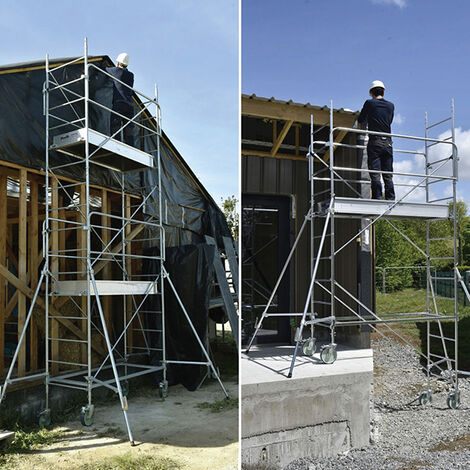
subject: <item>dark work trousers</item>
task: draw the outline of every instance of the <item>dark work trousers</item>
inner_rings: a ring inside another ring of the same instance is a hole
[[[368,163],[368,168],[371,170],[375,170],[393,172],[393,157],[392,140],[388,137],[380,137],[371,136],[367,145]],[[372,196],[373,199],[382,199],[382,186],[380,177],[380,173],[370,173]],[[385,190],[385,200],[395,200],[395,195],[392,174],[382,174]]]
[[[126,124],[130,121],[114,114],[111,114],[111,121],[110,125],[111,129],[111,136],[115,133],[125,125],[127,126],[119,132],[119,133],[113,138],[134,147],[134,137],[133,133],[134,127],[133,123]],[[113,111],[125,116],[130,119],[134,118],[133,107],[130,103],[123,101],[118,101],[113,104]]]

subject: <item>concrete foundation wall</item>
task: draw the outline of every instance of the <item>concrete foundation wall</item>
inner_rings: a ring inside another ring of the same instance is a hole
[[[300,368],[312,367],[318,372],[314,376],[294,378],[290,379],[281,377],[275,381],[248,384],[242,385],[242,460],[243,464],[258,465],[264,463],[270,468],[282,468],[293,460],[302,457],[321,457],[332,456],[349,449],[362,447],[369,444],[370,424],[370,397],[373,379],[372,370],[335,374],[331,372],[333,365],[329,366],[321,364],[302,364]],[[325,368],[329,368],[329,373],[324,375]]]

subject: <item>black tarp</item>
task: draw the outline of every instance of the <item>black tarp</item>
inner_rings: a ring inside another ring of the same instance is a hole
[[[213,263],[215,254],[215,246],[206,244],[198,244],[167,248],[165,266],[181,301],[190,315],[195,329],[203,344],[206,344],[207,337],[208,315]],[[200,346],[184,314],[178,301],[170,287],[166,284],[165,294],[166,330],[166,351],[168,360],[187,361],[206,361]],[[168,371],[168,380],[170,384],[181,383],[190,390],[195,390],[198,385],[205,370],[204,366],[170,364]],[[144,271],[149,274],[149,280],[156,278],[151,275],[159,273],[158,259],[151,260],[147,258],[144,263]],[[149,296],[144,306],[144,311],[159,311],[160,297]],[[161,318],[157,318],[152,314],[151,318],[145,317],[146,328],[155,330],[159,328]],[[161,348],[161,336],[156,333],[149,333],[147,339],[153,347]],[[158,364],[161,359],[161,352],[154,351],[151,358],[152,363]],[[150,249],[144,254],[152,256],[158,256],[158,250]]]
[[[39,62],[0,67],[0,160],[43,171],[45,167],[45,118],[43,114],[43,86],[45,79],[44,63]],[[166,246],[176,246],[203,242],[206,234],[215,238],[220,246],[224,246],[221,236],[230,236],[230,232],[220,209],[200,183],[164,133],[161,148],[163,222],[166,228]],[[112,108],[112,79],[90,66],[90,98],[107,107]],[[125,174],[125,191],[146,195],[155,186],[158,175],[154,168]],[[120,174],[94,164],[89,177],[92,184],[120,190]],[[90,127],[109,136],[110,112],[90,104]],[[134,125],[135,146],[151,154],[156,155],[156,139]],[[54,73],[58,83],[62,83],[79,78],[84,73],[83,63],[77,63],[60,69]],[[57,117],[68,120],[83,116],[83,103],[77,102],[72,106],[68,106],[52,111]],[[83,166],[79,165],[60,170],[56,173],[79,180],[83,178]],[[106,56],[90,57],[90,63],[103,70],[114,63]],[[50,152],[51,165],[61,164],[73,158],[58,152]],[[151,197],[145,208],[145,214],[156,215],[158,206],[156,198]],[[50,94],[50,108],[65,101],[61,92],[56,91]],[[83,80],[68,86],[70,90],[83,96]],[[53,132],[60,134],[70,131],[73,127],[63,127]],[[135,97],[135,112],[140,110],[140,101]],[[56,64],[65,60],[57,59],[51,63]],[[153,122],[146,121],[146,125],[153,126]],[[52,120],[51,125],[61,122]],[[77,98],[69,94],[70,99]]]
[[[162,218],[166,233],[167,259],[165,264],[201,338],[205,341],[207,329],[209,290],[214,248],[204,244],[206,234],[216,239],[219,246],[223,247],[222,236],[231,236],[223,213],[197,179],[164,132],[161,144]],[[0,67],[0,160],[44,171],[46,148],[45,118],[43,114],[43,84],[45,80],[44,62]],[[174,296],[168,293],[166,300],[168,347],[168,357],[196,361],[202,360],[202,354]],[[154,168],[125,174],[125,191],[145,196],[156,184],[158,174]],[[112,79],[90,67],[90,98],[110,108],[112,101]],[[120,173],[94,165],[90,174],[90,183],[113,189],[120,189]],[[192,366],[179,366],[171,368],[172,382],[182,382],[188,389],[195,389],[200,378],[201,368]],[[109,136],[110,113],[96,106],[90,105],[90,127]],[[55,74],[59,83],[78,78],[83,74],[83,64],[77,63],[58,70]],[[135,127],[135,146],[149,153],[156,154],[156,140],[152,137],[146,136]],[[84,104],[76,103],[73,109],[69,106],[54,111],[57,116],[63,119],[73,120],[75,113],[81,117]],[[83,180],[83,165],[77,165],[55,172],[72,179]],[[51,165],[62,164],[73,158],[58,152],[50,152]],[[146,215],[158,214],[158,199],[151,197],[143,210]],[[91,63],[102,69],[113,64],[108,56],[92,57]],[[51,93],[50,107],[64,102],[57,93]],[[67,87],[83,96],[83,81]],[[147,264],[143,271],[151,273],[159,266]],[[67,132],[73,128],[62,127],[55,134]],[[134,111],[140,110],[139,101],[136,97]],[[51,63],[65,62],[72,59],[57,59]],[[153,338],[152,343],[158,346],[160,340]]]

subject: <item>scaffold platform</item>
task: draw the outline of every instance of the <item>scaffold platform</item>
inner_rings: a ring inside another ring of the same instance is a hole
[[[155,168],[154,156],[139,149],[105,135],[88,127],[89,159],[93,162],[121,172],[133,171],[145,168]],[[87,128],[82,128],[58,135],[53,138],[53,143],[50,148],[71,156],[85,159],[86,151]]]
[[[410,202],[400,202],[372,199],[365,199],[341,197],[335,197],[333,204],[332,209],[337,217],[370,218],[381,216],[384,218],[393,218],[397,219],[404,218],[437,219],[445,219],[449,218],[449,205],[445,204]]]

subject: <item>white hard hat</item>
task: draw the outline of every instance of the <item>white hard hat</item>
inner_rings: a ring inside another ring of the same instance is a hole
[[[383,82],[379,80],[373,80],[369,88],[369,91],[373,89],[374,88],[379,87],[384,89],[385,91],[385,86]]]
[[[123,52],[124,53],[119,54],[116,60],[117,63],[120,63],[126,66],[128,66],[130,61],[129,56],[128,54]]]

